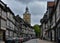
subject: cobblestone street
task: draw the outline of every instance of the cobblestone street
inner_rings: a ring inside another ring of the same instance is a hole
[[[24,43],[52,43],[54,42],[50,42],[45,40],[35,39],[33,39]]]

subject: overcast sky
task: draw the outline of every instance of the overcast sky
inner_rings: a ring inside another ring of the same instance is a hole
[[[23,14],[25,11],[26,6],[28,6],[29,10],[29,11],[31,14],[31,25],[40,24],[40,20],[43,16],[46,11],[47,5],[47,1],[53,1],[51,0],[1,0],[8,5],[15,14],[15,15],[19,14],[21,18],[23,18]]]

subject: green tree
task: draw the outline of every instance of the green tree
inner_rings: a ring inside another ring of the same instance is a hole
[[[37,24],[32,27],[34,28],[36,35],[36,37],[40,37],[41,30],[39,25]]]

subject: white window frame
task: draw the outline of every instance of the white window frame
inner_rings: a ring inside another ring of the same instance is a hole
[[[6,28],[7,24],[6,26],[6,21],[2,19],[1,20],[1,27],[2,27]]]

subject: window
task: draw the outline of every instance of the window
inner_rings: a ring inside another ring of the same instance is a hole
[[[11,21],[10,23],[10,29],[14,30],[13,29],[13,25]]]
[[[54,40],[54,30],[52,30],[52,40]]]
[[[15,27],[16,31],[18,31],[18,29],[19,28]]]
[[[13,37],[13,33],[14,32],[10,31],[10,37]]]
[[[10,24],[10,29],[14,30],[14,25],[11,21]]]
[[[8,30],[6,30],[6,35],[9,35]]]
[[[56,20],[57,18],[56,23],[60,18],[60,5],[58,4],[56,12]]]
[[[57,13],[56,17],[58,20],[59,16],[59,4],[57,7]]]
[[[14,22],[13,17],[13,15],[9,12],[8,11],[7,17]]]
[[[50,19],[48,22],[48,28],[50,25]]]
[[[10,17],[10,13],[8,11],[7,16],[9,19]]]
[[[0,14],[1,12],[1,7],[0,9]]]
[[[45,24],[43,24],[43,31],[45,28]]]
[[[13,23],[15,23],[15,19],[13,17]]]
[[[6,30],[6,38],[9,38],[9,32],[10,31]]]
[[[14,37],[18,36],[16,35],[18,34],[14,33]]]
[[[13,22],[13,16],[14,15],[10,14],[10,18]]]
[[[0,17],[1,15],[1,7],[0,9]]]
[[[6,12],[2,10],[2,17],[5,18],[6,18]]]
[[[7,22],[7,27],[9,28],[10,23],[8,19]]]
[[[12,17],[11,12],[10,14],[10,20]]]
[[[13,25],[13,31],[14,29],[14,23]]]
[[[0,40],[3,40],[3,33],[4,32],[0,31]]]
[[[2,27],[6,27],[6,21],[2,19],[1,20],[1,25]]]
[[[59,18],[60,16],[60,0],[59,2]]]
[[[47,23],[46,25],[46,30],[47,28]]]
[[[56,23],[55,22],[55,14],[53,14],[52,20],[52,24]]]
[[[60,38],[60,28],[58,28],[58,38]]]

